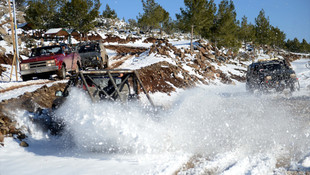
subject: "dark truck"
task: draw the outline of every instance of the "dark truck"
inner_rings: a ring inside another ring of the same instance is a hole
[[[32,121],[45,130],[49,131],[53,135],[57,135],[62,134],[66,125],[63,120],[61,116],[57,116],[55,112],[58,108],[62,106],[70,95],[72,88],[78,88],[86,92],[90,98],[94,103],[103,101],[118,102],[125,104],[129,102],[138,100],[141,95],[143,95],[139,93],[144,92],[151,106],[150,110],[154,110],[152,109],[155,108],[154,104],[143,85],[141,80],[137,72],[133,70],[117,69],[110,70],[107,69],[103,70],[82,70],[75,74],[71,76],[69,82],[68,80],[67,85],[63,91],[55,91],[56,99],[54,100],[50,109],[37,110],[35,113],[30,115]]]
[[[260,91],[267,92],[272,89],[274,89],[277,91],[282,91],[285,89],[290,89],[291,93],[292,92],[296,90],[299,90],[299,83],[294,70],[291,68],[285,60],[281,59],[274,58],[274,59],[263,60],[259,60],[258,62],[253,63],[248,66],[246,77],[246,90],[250,92],[254,92],[254,90],[258,90]]]
[[[77,87],[85,90],[93,102],[97,102],[103,100],[126,102],[138,98],[140,89],[142,89],[149,101],[152,106],[154,106],[152,101],[144,87],[139,77],[137,72],[133,70],[120,69],[106,70],[82,70],[78,73],[73,75],[68,82],[66,88],[62,91],[57,91],[55,95],[58,97],[53,103],[52,108],[57,108],[64,102],[66,98],[69,94],[71,87]]]
[[[105,49],[105,48],[101,42],[87,42],[79,44],[77,49],[79,54],[81,57],[81,65],[83,69],[104,69],[108,67],[108,59],[109,61],[108,55]]]
[[[50,75],[57,74],[60,79],[65,79],[67,71],[76,71],[79,67],[81,60],[79,54],[71,51],[71,49],[65,44],[60,45],[49,46],[34,48],[31,50],[31,54],[30,58],[26,60],[22,60],[20,64],[21,74],[23,81],[31,80],[33,77],[44,78],[49,78]]]

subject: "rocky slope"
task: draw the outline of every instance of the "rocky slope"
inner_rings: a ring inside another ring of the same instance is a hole
[[[31,112],[35,112],[40,110],[43,108],[50,108],[55,97],[55,92],[58,90],[63,90],[67,84],[59,83],[49,87],[45,85],[32,93],[28,92],[16,98],[1,101],[0,104],[0,144],[3,144],[4,138],[5,136],[12,137],[22,140],[26,138],[25,134],[22,133],[22,128],[18,126],[17,121],[16,123],[15,116],[10,112],[17,110],[25,110]],[[26,144],[23,141],[22,144]]]

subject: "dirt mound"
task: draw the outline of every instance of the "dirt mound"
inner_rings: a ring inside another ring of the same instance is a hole
[[[19,139],[21,140],[25,138],[26,136],[22,132],[20,128],[16,128],[16,121],[14,120],[14,116],[9,112],[17,109],[17,108],[31,112],[36,112],[34,111],[39,110],[42,108],[51,108],[52,104],[52,103],[56,97],[55,96],[55,92],[58,90],[64,90],[66,84],[62,83],[58,83],[50,87],[44,86],[37,90],[31,93],[27,92],[17,98],[7,100],[3,100],[0,104],[0,145],[2,141],[3,143],[3,139],[5,136],[10,137],[15,136]]]
[[[104,39],[103,40],[104,43],[107,43],[105,42],[109,43],[114,42],[114,43],[116,42],[120,44],[126,44],[130,42],[135,42],[141,38],[126,37],[128,38],[124,39],[123,39],[118,36],[112,35],[110,35],[106,34],[106,38]]]
[[[0,64],[0,76],[3,74],[1,73],[6,71],[6,68],[1,66]]]
[[[243,76],[235,75],[231,73],[227,74],[223,73],[220,69],[216,69],[215,65],[221,66],[224,64],[232,64],[229,62],[230,58],[234,56],[231,52],[227,52],[226,54],[222,53],[215,47],[208,43],[207,44],[201,43],[197,46],[196,46],[195,50],[191,53],[190,49],[178,48],[174,46],[166,40],[157,40],[151,47],[149,53],[150,54],[154,53],[155,55],[175,59],[178,64],[178,67],[182,68],[185,64],[193,69],[194,69],[195,73],[205,78],[199,78],[199,82],[206,84],[206,80],[215,80],[217,77],[223,83],[228,84],[232,84],[234,83],[232,79],[239,81],[245,81],[245,72],[241,72],[244,74]],[[188,59],[188,57],[193,57],[196,59],[192,60]]]
[[[176,90],[174,89],[176,88],[183,88],[194,87],[196,82],[200,81],[198,80],[200,79],[195,76],[191,75],[185,70],[178,66],[173,65],[167,62],[159,62],[143,68],[139,70],[138,71],[140,77],[147,91],[152,92],[160,92],[169,93]]]
[[[158,40],[156,38],[150,37],[146,39],[142,42],[145,43],[154,43]]]
[[[9,54],[7,55],[0,55],[0,64],[5,64],[12,65],[13,55]]]
[[[133,47],[118,45],[107,45],[104,47],[108,49],[115,50],[118,54],[119,55],[128,55],[126,54],[133,55],[137,54],[139,55],[147,50],[147,48],[141,47]]]

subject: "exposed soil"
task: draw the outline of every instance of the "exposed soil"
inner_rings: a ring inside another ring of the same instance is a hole
[[[13,56],[14,55],[9,54],[7,55],[0,55],[0,64],[6,64],[11,65],[12,64]]]
[[[30,112],[34,112],[41,109],[42,108],[51,108],[52,104],[56,97],[55,96],[55,92],[58,90],[64,90],[64,89],[66,85],[65,83],[58,83],[50,87],[44,86],[31,93],[27,92],[19,97],[7,100],[4,100],[0,102],[0,144],[3,144],[3,140],[4,136],[13,137],[11,136],[15,136],[19,139],[22,140],[27,137],[21,132],[20,128],[16,128],[16,121],[13,119],[15,118],[10,111],[13,111],[17,109],[24,110],[26,110]]]
[[[121,60],[117,61],[108,67],[107,69],[114,69],[118,67],[122,64],[127,60],[131,58],[132,57],[134,56],[132,55],[127,55],[129,56],[121,57],[119,59]],[[118,56],[115,57],[117,58],[112,58],[116,60],[119,58],[118,57]]]
[[[2,93],[16,89],[32,85],[36,85],[45,84],[50,82],[52,81],[45,81],[47,82],[43,82],[37,83],[37,82],[26,84],[26,85],[12,86],[8,88],[0,90],[0,93]]]
[[[142,47],[133,47],[118,45],[107,45],[104,47],[108,49],[115,50],[118,54],[119,55],[123,55],[123,56],[128,54],[133,55],[139,54],[137,55],[139,55],[149,49]]]
[[[177,88],[185,88],[194,87],[196,82],[200,81],[198,80],[200,79],[195,76],[191,75],[185,70],[178,66],[172,65],[170,63],[166,62],[159,62],[143,68],[139,70],[138,71],[140,78],[148,92],[162,92],[169,93],[176,90],[174,89]]]
[[[3,74],[1,73],[6,71],[6,68],[1,66],[0,64],[0,76]]]
[[[104,39],[103,40],[104,43],[108,43],[112,42],[122,44],[126,44],[130,42],[136,42],[134,41],[141,39],[139,38],[128,37],[125,39],[123,39],[118,36],[106,34],[106,38]]]

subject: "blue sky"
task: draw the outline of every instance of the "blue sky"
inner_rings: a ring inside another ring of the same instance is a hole
[[[270,22],[273,26],[279,27],[280,29],[286,33],[287,39],[292,39],[296,36],[301,42],[303,38],[307,40],[308,44],[310,41],[310,0],[233,0],[236,9],[237,15],[237,19],[241,20],[244,15],[247,16],[249,22],[253,24],[255,23],[255,19],[259,13],[260,9],[264,9],[266,16],[269,16]],[[101,10],[105,9],[107,2],[111,8],[115,10],[119,18],[123,18],[123,17],[127,20],[131,18],[136,19],[139,13],[143,13],[142,5],[141,0],[101,0],[102,5]],[[180,8],[184,6],[184,0],[154,0],[159,4],[166,10],[169,12],[171,17],[175,20],[175,14],[180,12]],[[216,5],[222,0],[215,0]]]

